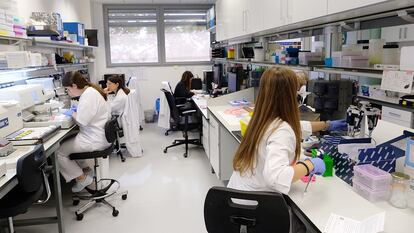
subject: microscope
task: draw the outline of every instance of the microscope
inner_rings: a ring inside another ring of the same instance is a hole
[[[371,137],[372,132],[376,126],[381,113],[380,109],[371,106],[369,102],[365,101],[360,101],[358,106],[352,105],[348,107],[347,112],[347,116],[346,120],[348,125],[348,136],[354,137],[359,130],[359,137],[362,138],[367,137],[365,136]],[[366,134],[366,128],[368,128],[368,134]]]

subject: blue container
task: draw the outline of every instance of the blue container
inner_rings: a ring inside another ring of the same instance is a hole
[[[77,38],[77,42],[78,42],[83,45],[84,44],[85,32],[84,24],[76,22],[64,22],[63,25],[65,31],[68,31],[69,34],[75,34]]]

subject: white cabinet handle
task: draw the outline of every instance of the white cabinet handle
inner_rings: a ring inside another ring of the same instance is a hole
[[[400,26],[399,31],[399,39],[401,39],[402,35],[402,28]]]
[[[407,32],[408,28],[406,26],[404,29],[404,39],[407,39]]]
[[[397,117],[401,117],[401,115],[396,113],[390,112],[388,112],[389,115]]]

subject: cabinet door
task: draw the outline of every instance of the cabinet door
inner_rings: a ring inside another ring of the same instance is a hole
[[[225,2],[227,1],[223,0],[217,0],[215,5],[216,15],[216,36],[217,41],[227,40],[227,34],[226,25],[227,25],[226,21]]]
[[[385,40],[387,42],[396,42],[401,41],[403,35],[403,31],[401,26],[396,26],[394,27],[385,27],[381,29],[381,38]]]
[[[287,16],[287,12],[283,9],[286,3],[284,0],[261,0],[263,9],[262,8],[263,22],[263,30],[279,27],[285,24]]]
[[[328,0],[328,14],[340,13],[341,12],[350,10],[358,8],[375,4],[385,2],[391,0]]]
[[[328,4],[328,0],[311,0],[313,1],[305,0],[287,0],[288,23],[295,23],[316,18],[324,16],[328,14],[327,8]]]
[[[210,144],[210,163],[215,172],[218,178],[220,175],[220,165],[219,160],[220,156],[219,151],[219,124],[216,119],[212,116],[210,118],[210,127],[209,132],[210,138],[209,136]]]
[[[246,29],[246,11],[246,5],[248,0],[224,0],[228,3],[226,3],[226,8],[229,9],[225,12],[229,15],[229,23],[227,27],[228,32],[229,34],[228,38],[233,38],[247,34]]]
[[[402,40],[400,41],[414,41],[414,24],[411,24],[407,25],[401,26],[401,30],[402,38],[401,36]]]
[[[265,8],[266,7],[262,4],[263,0],[247,0],[247,7],[245,12],[246,28],[246,32],[249,33],[254,33],[263,30],[263,17],[264,19],[263,8]]]
[[[207,156],[208,159],[209,157],[209,126],[209,121],[203,117],[202,118],[202,122],[203,126],[202,130],[203,135],[202,139],[203,147]]]

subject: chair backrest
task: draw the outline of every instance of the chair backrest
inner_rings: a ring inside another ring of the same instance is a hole
[[[118,131],[117,124],[117,117],[112,117],[105,125],[105,136],[108,143],[114,143],[117,138],[117,129]]]
[[[193,78],[191,81],[191,89],[197,90],[201,90],[202,88],[202,80],[199,78]]]
[[[241,191],[223,187],[213,187],[208,192],[205,200],[204,209],[204,216],[206,228],[209,233],[240,233],[241,226],[247,227],[247,233],[273,232],[284,233],[288,233],[290,229],[290,219],[289,208],[282,194],[271,192],[255,192]],[[248,205],[240,204],[233,201],[235,199],[247,200],[251,202],[257,202],[257,205]]]
[[[169,106],[170,112],[170,116],[174,121],[175,123],[179,124],[180,120],[180,116],[179,111],[176,105],[174,96],[173,96],[171,92],[164,89],[162,89],[160,90],[164,93],[167,100],[167,102]]]
[[[43,145],[37,145],[34,150],[34,151],[21,157],[17,162],[16,170],[19,187],[25,192],[30,193],[34,192],[38,190],[42,187],[43,183],[43,173],[41,168],[46,161],[46,157],[45,157]]]

